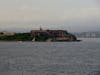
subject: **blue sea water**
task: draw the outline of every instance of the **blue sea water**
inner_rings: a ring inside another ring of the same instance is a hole
[[[0,42],[0,75],[100,75],[100,38],[94,38],[88,39],[80,38],[80,39],[84,40],[80,42]]]

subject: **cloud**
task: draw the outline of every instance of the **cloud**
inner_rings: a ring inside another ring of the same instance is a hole
[[[48,20],[48,18],[50,18],[49,14],[48,16],[49,12],[47,13],[46,11],[42,12],[44,11],[33,11],[29,10],[26,10],[22,11],[8,11],[10,12],[6,11],[4,13],[0,13],[0,21],[3,22],[1,21],[8,22],[14,22],[12,21],[16,22],[14,21],[24,22],[37,21],[41,21],[39,20],[43,21],[44,20]]]
[[[17,28],[33,28],[41,26],[39,25],[32,25],[35,24],[43,24],[42,26],[49,28],[67,28],[67,25],[70,30],[70,26],[72,28],[71,30],[76,28],[77,31],[77,27],[80,27],[81,30],[83,26],[84,28],[85,26],[85,30],[87,26],[92,26],[92,29],[96,24],[97,28],[100,24],[99,19],[100,21],[100,9],[95,3],[97,2],[93,0],[75,0],[77,1],[69,0],[49,0],[51,1],[43,0],[12,0],[7,1],[5,0],[0,0],[0,27],[1,29],[6,28],[10,29]],[[98,5],[100,2],[99,0],[98,0]],[[44,25],[44,24],[48,24],[49,25]],[[65,25],[62,25],[63,24]]]
[[[66,10],[64,13],[63,18],[66,20],[80,20],[78,21],[83,20],[87,20],[88,22],[88,19],[96,18],[100,18],[100,9],[98,8],[84,8],[80,9],[72,8],[73,9]]]
[[[96,6],[100,8],[100,0],[95,0]]]
[[[86,20],[88,21],[89,19],[96,18],[100,18],[100,14],[98,13],[100,13],[100,9],[98,8],[83,8],[81,9],[77,8],[79,9],[75,8],[69,8],[71,9],[67,9],[62,11],[57,10],[59,11],[42,10],[37,10],[39,9],[35,10],[28,9],[18,10],[10,10],[8,11],[4,10],[6,11],[1,11],[0,14],[0,22],[30,22],[35,21],[33,22],[38,21],[36,22],[43,21],[54,22],[55,20],[55,22],[59,21],[57,22],[61,21],[59,22],[63,21],[61,22],[66,21],[71,21],[80,20],[78,21],[82,20],[86,21]]]

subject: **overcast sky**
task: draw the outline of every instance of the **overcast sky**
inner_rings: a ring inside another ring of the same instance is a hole
[[[72,32],[85,31],[99,31],[100,27],[100,1],[98,0],[0,0],[0,31],[28,31],[32,29],[38,29],[40,26],[45,29],[63,29],[68,30]]]

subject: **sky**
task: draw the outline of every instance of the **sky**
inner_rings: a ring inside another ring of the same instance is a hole
[[[39,29],[40,27],[40,26],[44,29],[62,29],[67,30],[71,32],[76,32],[93,31],[99,31],[100,27],[100,1],[98,0],[0,0],[0,31],[29,31],[33,29]]]

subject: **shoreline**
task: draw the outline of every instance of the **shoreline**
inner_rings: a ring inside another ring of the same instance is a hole
[[[33,41],[36,42],[81,42],[83,40],[76,40],[74,41]],[[0,42],[34,42],[32,41],[4,41],[0,40]]]

